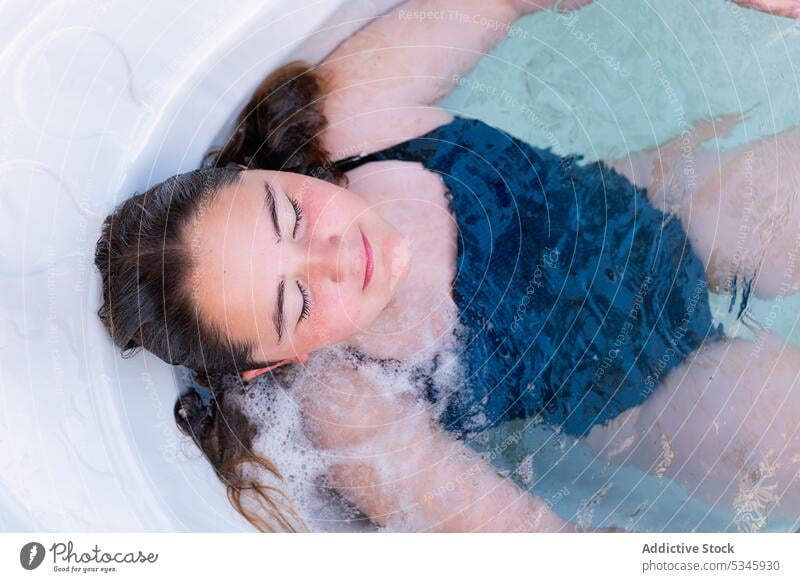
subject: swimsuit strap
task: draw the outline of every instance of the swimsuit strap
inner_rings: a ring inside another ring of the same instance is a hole
[[[377,160],[377,154],[381,154],[387,151],[390,148],[387,148],[371,154],[364,153],[342,159],[334,162],[334,166],[342,172],[346,172],[358,167],[366,163]]]
[[[476,119],[454,115],[451,121],[438,126],[424,133],[371,153],[360,153],[334,162],[334,166],[341,171],[346,172],[373,161],[399,160],[420,160],[428,157],[424,150],[428,150],[432,147],[439,147],[441,140],[439,134],[461,124],[479,125],[484,123]]]

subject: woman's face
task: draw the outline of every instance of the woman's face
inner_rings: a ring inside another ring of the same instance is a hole
[[[231,338],[254,346],[254,361],[273,361],[305,354],[355,335],[369,326],[390,301],[408,266],[408,241],[403,235],[374,212],[362,197],[327,182],[298,174],[260,170],[242,171],[240,183],[220,191],[208,207],[200,209],[184,234],[195,264],[189,285],[202,315],[218,326]]]

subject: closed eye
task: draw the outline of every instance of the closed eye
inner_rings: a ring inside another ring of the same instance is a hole
[[[294,227],[292,236],[296,239],[297,234],[300,224],[303,219],[303,214],[302,209],[299,203],[296,199],[287,196],[291,203],[296,215],[296,219]]]
[[[307,290],[300,281],[297,281],[297,285],[301,293],[303,302],[302,308],[297,324],[298,325],[303,321],[309,317],[310,311],[310,298],[309,294]]]

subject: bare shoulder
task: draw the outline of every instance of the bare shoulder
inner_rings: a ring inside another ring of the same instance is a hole
[[[315,445],[325,448],[336,448],[347,447],[378,438],[387,432],[385,427],[402,423],[407,426],[406,419],[414,419],[415,398],[397,386],[386,385],[387,378],[362,367],[357,368],[342,359],[335,351],[322,354],[313,354],[307,363],[302,377],[293,387],[293,395],[303,415],[304,431]]]
[[[393,160],[366,163],[348,172],[349,189],[357,193],[372,203],[388,203],[394,200],[415,200],[447,209],[446,196],[446,187],[440,175],[427,169],[422,163],[409,161]]]

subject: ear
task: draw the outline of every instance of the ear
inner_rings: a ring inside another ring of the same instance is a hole
[[[242,373],[242,379],[247,382],[263,374],[288,363],[305,363],[308,359],[308,354],[304,354],[290,359],[285,359],[277,363],[270,366],[246,371]]]

